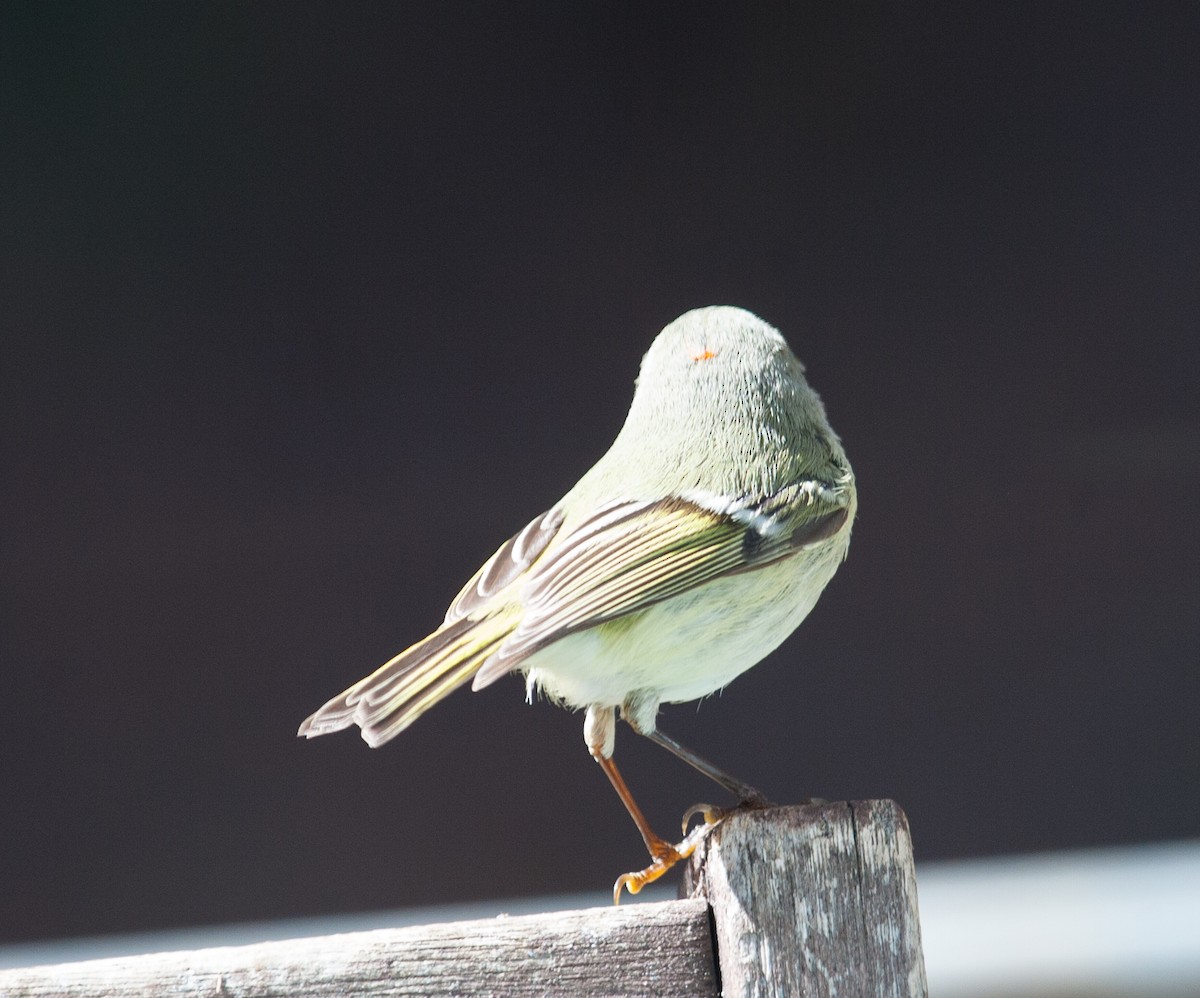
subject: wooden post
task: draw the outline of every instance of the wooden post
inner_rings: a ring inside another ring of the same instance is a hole
[[[18,998],[202,995],[271,998],[356,994],[426,996],[481,994],[599,996],[815,996],[924,998],[926,992],[910,841],[904,815],[890,800],[790,807],[734,813],[698,846],[685,878],[694,896],[685,900],[394,929],[0,971],[0,996]]]
[[[691,859],[685,885],[693,897],[705,897],[712,907],[722,991],[725,996],[901,996],[923,998],[927,993],[921,945],[912,849],[906,818],[894,801],[880,800],[805,805],[735,813],[713,830]]]

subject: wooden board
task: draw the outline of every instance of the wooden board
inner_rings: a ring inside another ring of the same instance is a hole
[[[698,899],[364,932],[176,953],[158,954],[0,971],[0,993],[7,998],[45,998],[68,995],[84,998],[145,998],[168,995],[261,998],[304,996],[570,995],[587,996],[716,996],[717,987],[708,904]]]

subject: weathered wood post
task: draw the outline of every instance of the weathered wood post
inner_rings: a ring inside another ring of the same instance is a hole
[[[747,996],[901,996],[923,998],[927,992],[921,944],[913,854],[906,818],[894,801],[881,800],[803,805],[735,813],[718,826],[692,856],[685,886],[692,897],[705,897],[712,909],[722,993],[728,998]]]

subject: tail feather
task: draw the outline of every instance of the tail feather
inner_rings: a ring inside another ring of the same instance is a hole
[[[374,748],[395,737],[428,709],[472,678],[489,655],[494,652],[513,629],[516,620],[503,613],[479,620],[466,618],[455,621],[403,651],[374,672],[329,701],[301,724],[297,735],[312,738],[359,724],[364,741]]]

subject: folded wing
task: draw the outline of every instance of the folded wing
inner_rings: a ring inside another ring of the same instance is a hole
[[[621,502],[607,506],[567,535],[532,567],[520,593],[521,621],[475,675],[473,689],[480,689],[518,666],[529,655],[566,635],[632,613],[724,576],[754,569],[788,556],[837,534],[849,515],[837,489],[821,486],[792,497],[772,496],[756,504],[735,505],[709,496],[673,497],[653,502]]]

